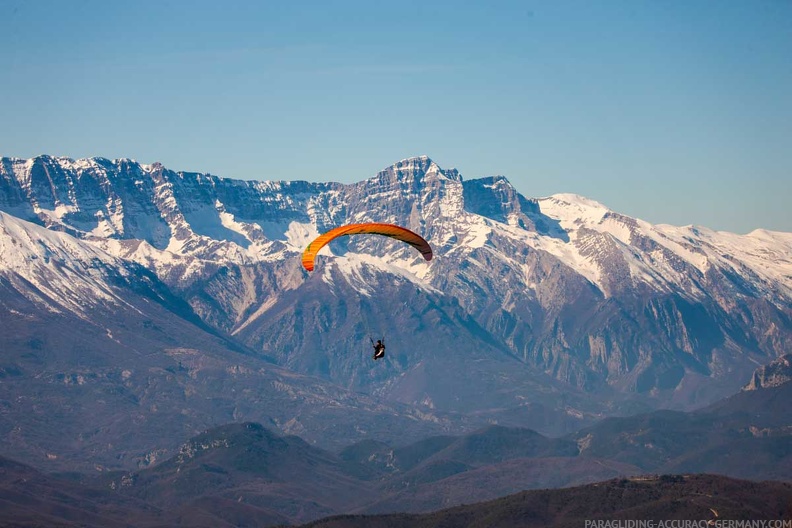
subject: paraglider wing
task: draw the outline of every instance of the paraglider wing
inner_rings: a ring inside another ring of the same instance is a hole
[[[332,240],[339,237],[357,234],[373,234],[387,236],[405,242],[418,250],[428,262],[433,258],[432,250],[427,241],[417,234],[405,228],[393,224],[379,223],[363,223],[343,226],[333,229],[321,235],[311,242],[302,254],[302,265],[306,270],[313,271],[315,257],[319,250]]]

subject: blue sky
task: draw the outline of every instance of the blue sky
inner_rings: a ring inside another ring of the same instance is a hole
[[[42,1],[0,0],[0,156],[30,157],[42,153],[75,157],[129,157],[148,164],[158,160],[173,170],[193,170],[236,178],[356,182],[405,157],[427,154],[443,168],[457,167],[466,179],[503,174],[527,197],[573,192],[593,198],[618,211],[656,223],[694,224],[743,233],[759,227],[792,232],[792,9],[792,0],[703,1],[687,0],[650,1],[458,2],[366,2]]]

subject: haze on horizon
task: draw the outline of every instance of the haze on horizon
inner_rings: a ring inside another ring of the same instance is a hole
[[[159,161],[171,169],[207,172],[231,178],[353,182],[364,179],[399,159],[426,154],[444,168],[456,167],[466,179],[504,174],[524,196],[536,197],[569,191],[597,200],[611,209],[655,223],[694,224],[741,233],[762,228],[792,232],[792,147],[792,1],[661,2],[639,1],[500,2],[489,5],[460,5],[450,2],[405,2],[377,7],[365,2],[235,2],[226,6],[207,1],[115,3],[0,0],[0,17],[6,22],[0,36],[0,122],[0,155],[22,157],[39,155],[130,157],[144,163]]]

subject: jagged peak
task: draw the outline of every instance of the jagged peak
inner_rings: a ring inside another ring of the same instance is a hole
[[[112,159],[100,156],[95,156],[76,158],[68,156],[44,154],[39,154],[29,158],[9,157],[5,157],[0,158],[3,162],[19,163],[32,166],[38,163],[57,165],[67,169],[74,169],[112,166],[119,167],[125,164],[146,168],[153,166],[139,163],[136,159],[124,157]]]
[[[122,164],[141,165],[138,161],[132,158],[123,157],[121,158],[115,158],[111,161],[115,164],[119,164],[118,165]]]
[[[425,155],[410,157],[401,160],[393,164],[386,169],[403,170],[417,170],[423,172],[428,172],[433,168],[439,169],[439,167],[432,159]]]
[[[757,368],[748,384],[742,388],[743,391],[749,391],[776,387],[792,381],[792,354],[785,354],[764,366]]]
[[[577,194],[569,193],[560,193],[546,197],[537,199],[541,212],[564,223],[565,221],[570,227],[582,223],[591,225],[599,223],[612,211],[601,203]]]
[[[23,166],[29,168],[33,165],[35,159],[42,156],[38,156],[35,158],[22,158],[10,156],[4,156],[0,158],[0,164],[4,165],[9,164],[13,166]]]
[[[60,161],[60,160],[73,162],[75,159],[65,156],[55,156],[47,154],[39,154],[34,156],[28,160],[34,162],[40,160],[52,161],[53,160]]]
[[[391,165],[378,174],[381,175],[390,171],[398,173],[404,171],[417,172],[423,175],[435,174],[440,177],[449,180],[461,182],[462,178],[458,170],[454,168],[446,170],[442,168],[427,155],[421,155],[403,159]]]
[[[26,158],[4,157],[3,160],[8,160],[14,163],[22,163],[29,167],[39,164],[51,166],[58,166],[67,170],[82,169],[117,167],[125,163],[141,166],[137,161],[127,158],[123,158],[111,159],[99,156],[76,158],[71,157],[45,154],[40,154],[30,158]]]
[[[574,193],[558,193],[547,197],[538,199],[541,201],[550,200],[589,209],[600,209],[604,211],[611,211],[608,207],[597,201]]]
[[[487,188],[492,188],[494,189],[499,187],[504,186],[515,189],[511,183],[505,176],[501,175],[490,175],[492,176],[487,176],[470,180],[467,181],[473,183],[473,182],[478,183]]]
[[[414,156],[402,159],[395,164],[411,163],[417,161],[429,163],[434,163],[428,155],[420,155],[418,156]]]
[[[39,154],[29,158],[9,157],[3,157],[0,159],[16,164],[21,164],[30,167],[38,163],[74,163],[74,159],[64,156],[54,156],[46,154]]]

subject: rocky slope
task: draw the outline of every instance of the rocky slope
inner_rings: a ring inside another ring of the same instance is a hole
[[[785,384],[792,381],[792,354],[785,354],[769,364],[758,368],[754,373],[749,383],[742,390],[756,390],[775,387]]]
[[[0,209],[53,230],[62,230],[153,272],[208,325],[283,366],[404,403],[437,409],[474,411],[498,420],[532,413],[534,404],[580,417],[628,410],[627,402],[685,407],[713,401],[736,390],[751,370],[789,350],[792,325],[792,234],[761,231],[739,236],[698,227],[657,226],[610,211],[603,205],[572,194],[533,199],[520,195],[503,176],[465,180],[454,170],[443,170],[427,157],[406,159],[357,184],[232,180],[206,174],[173,172],[158,164],[142,165],[130,160],[76,160],[44,156],[28,160],[0,159]],[[364,221],[396,222],[423,234],[434,247],[436,258],[427,264],[410,248],[379,237],[355,237],[335,243],[323,251],[313,275],[300,269],[299,254],[311,237],[340,224]],[[363,359],[369,334],[385,335],[389,342],[388,369],[373,370]]]

